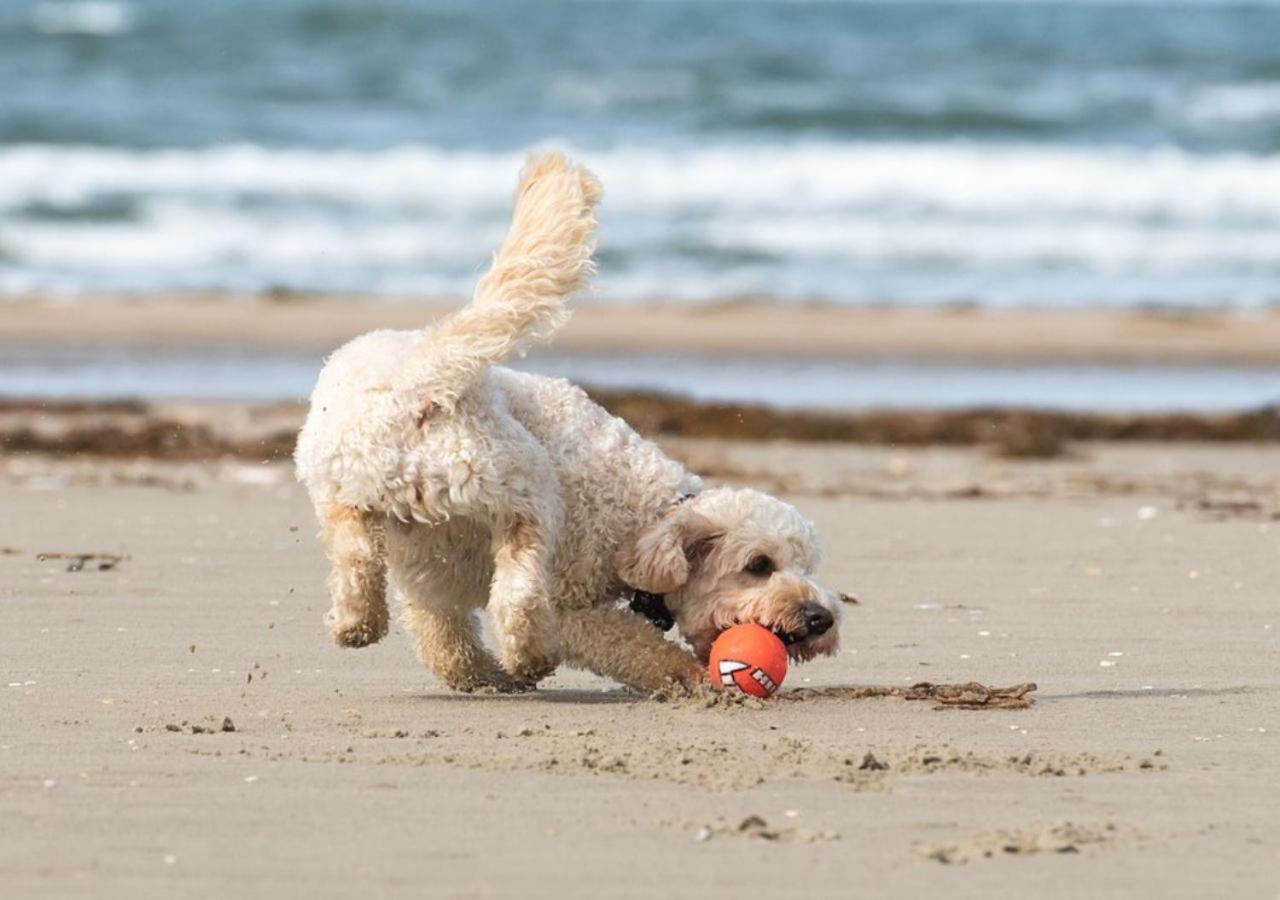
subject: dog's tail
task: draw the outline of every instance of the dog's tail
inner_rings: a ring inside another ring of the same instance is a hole
[[[602,193],[597,178],[556,151],[532,155],[522,172],[516,194],[511,226],[487,273],[477,283],[472,302],[434,327],[426,336],[427,351],[420,385],[429,399],[442,408],[451,409],[484,369],[524,350],[531,341],[548,339],[570,316],[564,298],[583,286],[593,271],[596,222],[594,208]]]

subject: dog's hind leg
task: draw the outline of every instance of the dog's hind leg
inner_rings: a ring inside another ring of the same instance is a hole
[[[324,504],[319,511],[322,527],[322,537],[331,566],[328,585],[333,605],[324,618],[336,643],[348,647],[362,647],[376,642],[386,635],[389,615],[386,600],[386,569],[382,515],[336,504]]]
[[[494,575],[489,594],[489,607],[504,669],[515,678],[532,684],[553,672],[561,659],[557,619],[548,595],[548,571],[553,548],[547,527],[532,517],[516,515],[495,530],[493,546]]]
[[[531,686],[508,675],[481,643],[473,606],[440,604],[438,597],[429,599],[415,591],[406,592],[402,621],[409,633],[416,652],[423,663],[451,689],[468,692],[488,688],[505,692],[525,690]]]
[[[403,601],[402,621],[422,662],[451,689],[465,691],[489,688],[514,692],[528,687],[508,675],[481,643],[475,612],[485,603],[491,568],[487,552],[487,535],[479,528],[457,519],[448,525],[427,526],[394,522],[389,526],[387,541],[391,581]]]

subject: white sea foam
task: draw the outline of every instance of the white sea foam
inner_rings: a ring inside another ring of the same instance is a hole
[[[972,299],[996,302],[1023,292],[1027,301],[1212,303],[1273,301],[1280,296],[1280,156],[1198,155],[1172,149],[1130,150],[965,144],[811,144],[683,149],[621,148],[580,153],[606,183],[602,245],[608,254],[601,283],[606,296],[711,298],[740,293],[845,299]],[[317,289],[465,293],[503,228],[520,153],[452,152],[424,146],[366,152],[282,150],[245,146],[156,151],[28,146],[0,149],[0,290],[81,290],[252,289],[279,284]]]
[[[1247,83],[1220,85],[1204,89],[1193,95],[1187,107],[1187,116],[1194,121],[1206,123],[1224,123],[1241,124],[1271,121],[1280,122],[1280,82],[1253,82]]]
[[[125,4],[100,0],[83,0],[83,2],[42,2],[36,5],[31,14],[32,27],[40,33],[52,35],[79,35],[112,36],[126,33],[131,30],[134,18],[131,8]]]
[[[816,211],[854,207],[887,207],[924,211],[1086,213],[1195,219],[1225,215],[1280,218],[1280,157],[1233,154],[1199,156],[1168,148],[1145,151],[968,144],[901,144],[885,143],[707,148],[686,150],[618,149],[580,154],[606,181],[609,202],[624,209],[772,209]],[[94,148],[19,146],[0,150],[0,207],[36,202],[72,204],[95,194],[129,193],[258,194],[343,201],[357,206],[483,210],[506,205],[522,154],[453,152],[412,146],[372,152],[262,149],[248,145],[194,150],[135,151]]]

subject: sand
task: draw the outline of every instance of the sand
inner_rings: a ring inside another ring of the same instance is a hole
[[[923,308],[784,306],[743,302],[696,308],[675,305],[619,306],[579,303],[571,323],[556,339],[557,352],[696,353],[703,356],[766,354],[775,357],[865,359],[900,358],[981,364],[1054,362],[1275,365],[1280,362],[1280,310],[1262,310],[1255,313],[1173,311],[1035,310],[981,311],[965,307]],[[379,327],[412,328],[431,322],[464,302],[462,298],[370,303],[353,298],[292,297],[275,300],[253,297],[201,297],[135,300],[103,297],[65,301],[8,299],[0,305],[0,343],[76,345],[98,343],[172,347],[229,344],[245,348],[296,348],[325,351],[358,334]]]
[[[417,663],[397,628],[382,645],[356,652],[329,646],[322,629],[324,567],[307,503],[283,465],[11,456],[0,462],[0,883],[8,897],[484,897],[1072,896],[1274,897],[1280,878],[1280,505],[1280,455],[1273,445],[1082,445],[1055,461],[997,461],[980,450],[908,450],[677,440],[669,448],[697,467],[784,491],[821,525],[829,551],[822,577],[862,600],[846,617],[842,655],[793,669],[778,700],[708,704],[641,699],[589,675],[563,670],[530,697],[448,695]],[[1002,685],[1037,682],[1030,709],[963,710],[894,697],[853,699],[832,688],[971,681]]]

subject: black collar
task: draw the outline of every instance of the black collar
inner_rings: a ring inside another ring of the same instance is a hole
[[[670,630],[675,624],[674,617],[667,606],[663,595],[635,589],[632,594],[629,605],[631,610],[645,617],[662,632]]]

